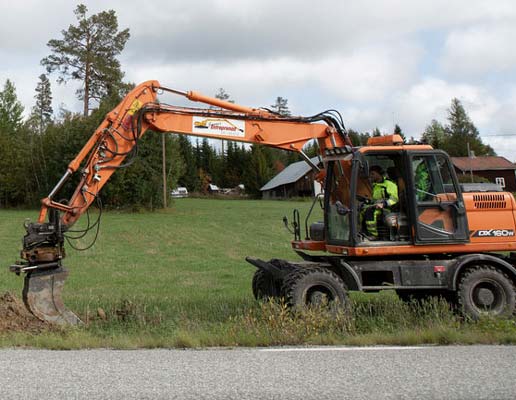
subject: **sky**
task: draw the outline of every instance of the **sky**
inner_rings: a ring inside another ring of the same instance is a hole
[[[117,13],[120,29],[129,28],[131,36],[120,58],[126,81],[138,83],[155,78],[164,86],[182,90],[195,90],[212,96],[222,87],[239,104],[254,107],[270,107],[278,96],[286,98],[292,114],[307,116],[329,109],[340,110],[347,128],[361,131],[371,131],[378,127],[382,133],[392,133],[395,124],[399,124],[406,136],[418,138],[434,118],[445,125],[452,98],[459,98],[485,143],[491,145],[499,155],[516,162],[516,4],[513,0],[480,1],[476,0],[317,0],[175,0],[117,1],[84,0],[90,15],[111,8]],[[0,0],[0,86],[9,78],[15,84],[18,97],[27,110],[33,107],[38,76],[45,71],[39,61],[51,53],[46,43],[51,39],[62,39],[61,31],[77,21],[73,12],[78,3],[64,0]],[[64,109],[81,112],[81,104],[75,97],[76,84],[57,85],[57,75],[51,75],[54,110]],[[164,102],[181,105],[183,100],[167,96]]]

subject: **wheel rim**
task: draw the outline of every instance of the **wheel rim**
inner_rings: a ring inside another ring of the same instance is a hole
[[[479,312],[495,314],[498,314],[504,311],[507,302],[505,292],[503,286],[495,280],[485,279],[479,282],[472,288],[471,297],[472,304],[476,307]]]
[[[315,285],[308,288],[305,298],[305,303],[308,305],[313,305],[317,306],[330,303],[336,299],[336,292],[330,288],[326,286],[320,285]]]

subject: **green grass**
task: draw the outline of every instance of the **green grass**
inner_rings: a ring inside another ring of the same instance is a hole
[[[320,310],[308,310],[303,313],[292,313],[280,303],[259,303],[253,300],[250,285],[254,268],[244,261],[247,255],[263,258],[297,258],[290,246],[291,235],[285,229],[281,220],[284,215],[290,216],[292,208],[299,208],[303,217],[312,204],[304,202],[181,199],[175,201],[170,209],[153,213],[106,212],[103,216],[100,234],[95,247],[80,253],[67,246],[68,256],[64,263],[71,272],[64,293],[65,304],[88,323],[84,327],[45,332],[40,334],[14,333],[0,335],[0,346],[28,346],[59,349],[100,347],[127,348],[226,346],[259,346],[293,344],[350,344],[354,345],[440,343],[516,343],[516,327],[513,320],[482,320],[478,322],[462,321],[441,302],[407,306],[400,302],[394,294],[387,292],[376,295],[352,294],[352,312],[344,314]],[[37,211],[10,211],[0,210],[0,268],[0,292],[11,291],[21,297],[22,279],[9,272],[6,267],[17,259],[24,230],[22,224],[25,218],[37,219]],[[100,307],[105,312],[107,319],[99,319],[97,311]],[[78,244],[86,247],[90,237]],[[319,209],[313,219],[322,219]]]

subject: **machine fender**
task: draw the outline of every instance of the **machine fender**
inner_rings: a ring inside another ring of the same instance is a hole
[[[469,254],[457,258],[457,263],[453,266],[454,270],[450,284],[454,291],[457,289],[457,283],[458,277],[461,271],[469,265],[481,263],[496,266],[500,268],[510,276],[511,278],[516,279],[516,269],[514,266],[503,259],[492,255],[486,254]]]
[[[340,269],[339,274],[346,284],[349,290],[355,290],[362,291],[362,286],[361,281],[355,270],[346,262],[342,259],[339,259],[339,265]]]
[[[300,251],[295,252],[302,257],[305,261],[319,262],[330,263],[333,267],[333,271],[339,275],[344,281],[346,285],[349,290],[357,290],[362,291],[362,286],[361,281],[358,275],[354,269],[341,257],[313,256]]]

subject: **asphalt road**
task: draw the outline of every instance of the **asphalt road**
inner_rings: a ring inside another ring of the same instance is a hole
[[[0,399],[280,399],[512,399],[516,399],[516,346],[451,346],[447,347],[393,347],[359,348],[333,347],[311,348],[181,350],[143,350],[125,351],[103,350],[68,351],[22,350],[0,350]]]

